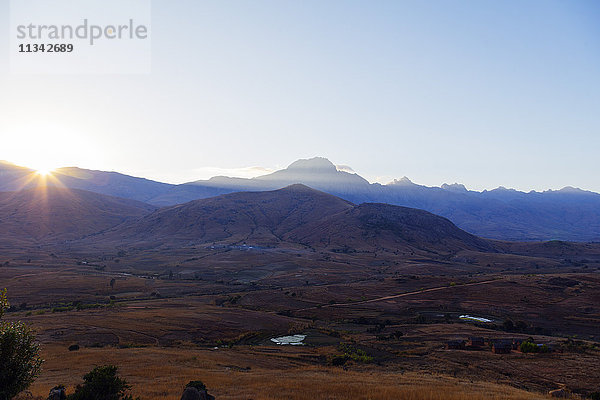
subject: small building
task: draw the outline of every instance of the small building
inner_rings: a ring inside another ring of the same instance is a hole
[[[463,340],[451,340],[447,342],[447,349],[458,350],[464,350],[465,348],[465,341]]]
[[[492,352],[496,354],[507,354],[511,353],[512,347],[512,341],[504,340],[498,340],[493,342],[492,347]]]
[[[485,341],[483,337],[470,337],[468,342],[468,346],[471,347],[475,347],[477,348],[482,347],[485,345]]]

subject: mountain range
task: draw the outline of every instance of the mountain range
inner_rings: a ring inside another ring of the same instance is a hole
[[[298,183],[279,190],[255,192],[237,192],[158,209],[145,203],[74,189],[41,186],[16,192],[0,192],[0,236],[3,246],[25,248],[30,245],[62,249],[106,249],[154,250],[193,249],[210,245],[218,248],[251,249],[304,250],[351,254],[355,253],[422,254],[433,256],[452,255],[463,250],[481,252],[496,252],[498,247],[495,242],[479,238],[460,229],[446,219],[422,210],[377,203],[364,203],[359,205]]]
[[[298,248],[318,249],[341,252],[380,251],[397,252],[402,250],[441,253],[455,252],[460,250],[493,251],[495,247],[489,242],[463,231],[446,219],[421,210],[385,204],[367,203],[356,205],[340,198],[297,183],[279,190],[259,192],[238,192],[205,199],[195,200],[184,204],[162,208],[141,218],[130,221],[86,239],[90,244],[105,243],[121,246],[125,245],[147,248],[176,248],[206,244],[220,245]]]
[[[440,187],[429,187],[416,184],[405,177],[385,185],[372,184],[357,174],[339,170],[335,165],[325,158],[317,157],[310,159],[296,161],[286,168],[273,173],[251,179],[219,177],[177,185],[162,183],[113,172],[94,171],[77,168],[62,168],[55,171],[52,178],[40,182],[43,178],[35,176],[34,171],[4,162],[0,163],[0,191],[15,191],[45,185],[84,190],[106,195],[144,202],[156,207],[166,207],[235,192],[276,190],[295,184],[302,184],[338,197],[354,204],[371,203],[382,203],[425,210],[448,219],[461,228],[475,235],[492,239],[526,241],[541,240],[600,241],[600,194],[569,187],[557,191],[533,192],[527,193],[501,187],[490,191],[477,192],[468,190],[461,184],[445,184]]]

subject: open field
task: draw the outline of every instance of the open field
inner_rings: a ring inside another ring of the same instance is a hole
[[[600,389],[600,374],[597,368],[600,358],[600,280],[596,255],[580,254],[576,260],[554,254],[549,256],[460,252],[451,258],[366,252],[349,254],[282,248],[206,247],[155,251],[133,250],[111,254],[105,251],[50,249],[38,248],[10,258],[0,270],[0,286],[7,287],[13,307],[7,318],[24,320],[37,330],[46,361],[43,374],[31,389],[34,396],[44,396],[53,385],[63,383],[73,387],[93,365],[116,363],[142,399],[178,397],[187,380],[202,379],[218,399],[342,399],[350,397],[369,399],[524,399],[543,398],[548,391],[563,387],[584,396]],[[533,339],[556,349],[550,354],[493,354],[487,346],[476,350],[446,350],[447,341],[467,339],[472,336],[494,339]],[[306,334],[305,347],[273,346],[270,338],[288,334]],[[489,319],[490,323],[469,322],[458,317],[466,314]],[[349,352],[356,356],[337,366],[335,360]],[[80,351],[68,351],[69,345],[80,345]]]
[[[400,370],[383,371],[377,367],[359,367],[354,370],[312,365],[305,360],[316,352],[312,349],[296,349],[265,347],[260,349],[245,347],[230,349],[209,350],[190,347],[170,348],[104,349],[85,349],[78,352],[67,353],[63,347],[47,346],[44,356],[48,359],[43,376],[37,381],[31,391],[32,395],[41,397],[47,394],[47,388],[59,381],[72,388],[79,381],[81,376],[100,360],[104,363],[112,363],[120,366],[122,375],[134,386],[132,393],[146,399],[178,399],[185,384],[191,380],[200,379],[207,384],[209,391],[219,399],[346,399],[350,398],[391,400],[396,399],[419,400],[465,399],[469,400],[488,399],[543,399],[548,397],[499,384],[460,379],[426,372],[407,372]],[[64,374],[64,365],[69,365],[69,375]]]

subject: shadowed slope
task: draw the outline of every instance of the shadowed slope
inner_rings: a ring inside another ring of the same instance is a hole
[[[276,246],[284,243],[288,246],[302,245],[314,248],[348,248],[371,251],[383,248],[394,251],[400,248],[419,249],[436,252],[450,252],[462,249],[492,251],[492,246],[486,241],[464,232],[447,220],[424,211],[381,204],[363,204],[358,206],[336,197],[301,185],[293,185],[280,190],[264,192],[240,192],[191,202],[181,205],[161,209],[139,220],[128,223],[89,239],[97,242],[140,244],[155,246],[178,246],[204,243],[243,244],[259,246]]]
[[[364,203],[342,213],[330,216],[322,221],[316,221],[299,228],[289,235],[289,239],[319,247],[337,248],[344,251],[384,249],[392,251],[401,248],[411,248],[429,251],[442,252],[464,250],[492,251],[493,247],[490,242],[470,234],[458,228],[448,220],[425,211],[410,208],[374,203]]]
[[[113,197],[85,191],[50,187],[37,187],[39,188],[13,192],[0,192],[0,237],[6,242],[14,242],[49,241],[55,239],[74,239],[113,227],[129,219],[140,217],[154,210],[154,207],[141,202]]]
[[[127,224],[103,235],[99,235],[96,239],[123,240],[135,242],[152,242],[170,244],[189,242],[201,243],[226,241],[228,243],[252,243],[258,245],[274,245],[282,241],[282,235],[300,226],[349,209],[353,207],[351,203],[328,194],[316,191],[302,185],[295,185],[271,192],[248,192],[234,193],[190,202],[180,205],[161,209],[139,220]]]

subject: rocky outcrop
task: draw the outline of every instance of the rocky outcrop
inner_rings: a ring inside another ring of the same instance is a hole
[[[194,387],[190,386],[186,387],[182,395],[181,400],[215,400],[214,396],[208,394],[206,390],[199,390]]]

